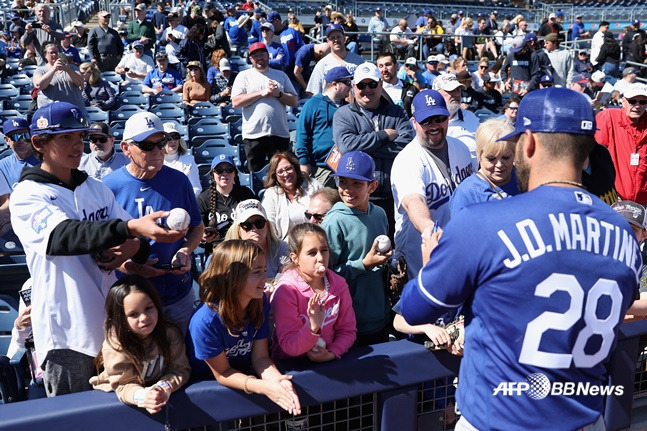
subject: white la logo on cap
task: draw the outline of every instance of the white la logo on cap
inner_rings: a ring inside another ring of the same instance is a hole
[[[353,157],[349,157],[346,163],[346,166],[345,166],[348,171],[353,171],[355,168],[355,164],[352,158]]]
[[[19,125],[19,123],[17,121],[13,120],[12,119],[12,124],[14,127],[18,127]]]
[[[425,95],[426,105],[429,106],[435,106],[436,104],[435,99],[429,96],[430,95]]]

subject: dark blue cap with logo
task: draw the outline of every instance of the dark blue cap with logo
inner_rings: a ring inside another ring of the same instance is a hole
[[[512,139],[528,130],[533,132],[548,133],[562,133],[592,135],[596,132],[594,111],[589,101],[583,94],[569,89],[558,87],[552,87],[539,91],[532,91],[525,96],[519,105],[515,128],[513,132],[498,139],[499,141]]]
[[[371,156],[361,151],[352,151],[341,156],[338,164],[336,173],[331,176],[336,177],[343,177],[365,181],[371,182],[375,180],[375,162]]]
[[[412,106],[413,116],[418,123],[422,122],[432,116],[440,115],[451,116],[446,106],[446,103],[443,97],[438,91],[432,90],[425,90],[418,93],[414,98],[412,102]]]
[[[546,74],[548,75],[543,75],[540,80],[540,83],[554,83],[554,79],[553,76]]]
[[[228,163],[232,165],[232,167],[236,168],[236,165],[232,157],[228,155],[222,154],[215,156],[211,164],[211,170],[213,170],[218,164],[223,163]]]
[[[56,102],[44,106],[38,109],[33,115],[30,130],[32,135],[35,136],[42,134],[57,134],[69,132],[85,131],[89,130],[89,124],[86,118],[84,118],[81,110],[76,106],[67,102]]]
[[[343,34],[345,34],[345,31],[343,26],[338,24],[331,24],[327,27],[325,35],[328,36],[331,32],[335,31],[339,31]]]
[[[281,20],[280,14],[277,12],[272,12],[268,14],[267,18],[267,22],[272,22],[276,20]]]
[[[12,118],[7,120],[3,124],[3,134],[7,135],[17,130],[29,130],[29,125],[25,118]]]
[[[326,83],[329,83],[344,79],[349,79],[353,78],[353,74],[349,72],[345,66],[337,66],[327,71],[324,76]]]

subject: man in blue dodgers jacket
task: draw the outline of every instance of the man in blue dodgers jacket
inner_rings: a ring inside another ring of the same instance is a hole
[[[500,139],[518,138],[516,162],[520,190],[530,192],[497,202],[468,207],[451,220],[431,256],[423,251],[429,260],[417,277],[406,286],[402,297],[402,312],[407,322],[414,325],[432,322],[448,310],[463,306],[466,319],[465,350],[460,370],[456,404],[463,414],[456,430],[523,429],[543,430],[564,429],[604,429],[601,415],[605,391],[615,396],[624,388],[604,386],[605,362],[614,348],[618,327],[635,296],[642,259],[629,224],[595,196],[586,192],[581,184],[581,167],[594,143],[595,120],[592,108],[584,97],[568,89],[552,88],[528,94],[521,103],[515,132]],[[429,251],[433,242],[426,239],[424,248]],[[573,386],[575,394],[563,389]]]

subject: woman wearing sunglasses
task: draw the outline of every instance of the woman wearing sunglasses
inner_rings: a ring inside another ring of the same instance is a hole
[[[224,240],[225,236],[233,222],[236,207],[240,202],[251,199],[257,199],[252,190],[245,186],[241,186],[234,160],[229,156],[222,154],[215,157],[212,162],[210,171],[211,181],[209,188],[201,192],[197,198],[198,204],[205,227],[205,232],[203,238],[207,255],[211,253],[212,246],[217,244]]]
[[[268,216],[268,220],[272,221],[279,239],[286,240],[291,228],[299,224],[308,222],[304,214],[308,207],[312,193],[322,188],[321,184],[313,178],[306,177],[301,171],[298,159],[291,152],[281,152],[272,156],[264,186],[265,190],[262,202]]]
[[[211,94],[211,87],[207,80],[201,64],[199,61],[190,61],[187,65],[188,73],[183,88],[183,103],[188,106],[192,106],[199,102],[208,102]]]
[[[168,138],[164,149],[165,154],[164,165],[182,172],[187,176],[190,181],[196,196],[198,196],[202,190],[198,168],[193,155],[188,152],[186,144],[177,129],[175,123],[168,122],[163,125]]]
[[[256,243],[262,248],[266,258],[266,276],[271,280],[281,271],[284,265],[290,261],[289,256],[289,252],[287,243],[279,240],[274,233],[271,222],[267,218],[265,210],[259,201],[255,199],[249,199],[239,203],[236,208],[234,222],[225,236],[225,240],[237,239],[250,240]]]

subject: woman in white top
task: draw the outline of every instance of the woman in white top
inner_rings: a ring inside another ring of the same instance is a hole
[[[164,123],[164,130],[168,135],[168,141],[165,147],[165,158],[164,165],[182,172],[187,176],[191,183],[196,197],[202,190],[198,168],[194,158],[188,151],[186,145],[177,129],[175,123]]]
[[[291,152],[279,152],[272,157],[269,164],[262,204],[266,211],[268,220],[273,223],[278,239],[286,240],[290,230],[295,225],[307,222],[305,214],[309,204],[311,194],[322,187],[320,183],[314,179],[307,177],[301,172],[298,159]]]

